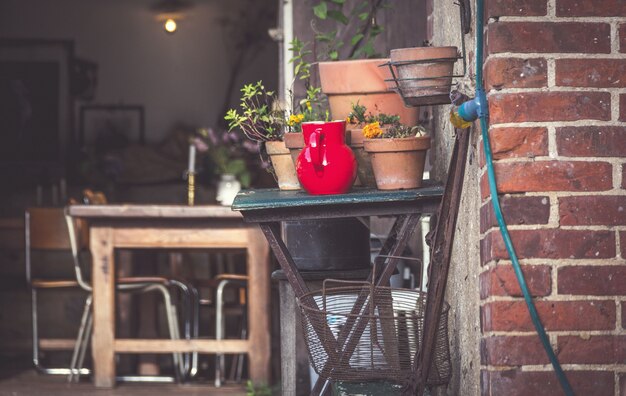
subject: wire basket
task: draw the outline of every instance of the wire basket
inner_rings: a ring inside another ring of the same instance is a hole
[[[461,0],[455,4],[459,6],[460,14],[461,46],[461,52],[457,54],[456,47],[442,47],[435,53],[443,54],[437,57],[433,57],[411,53],[407,55],[399,55],[398,59],[394,60],[394,51],[405,51],[403,50],[392,50],[391,60],[379,66],[388,68],[391,78],[385,80],[390,89],[398,93],[402,98],[405,105],[410,107],[445,104],[451,103],[450,92],[456,83],[454,80],[465,76],[467,71],[466,58],[465,36],[469,31],[471,17],[468,0]],[[462,60],[462,72],[455,74],[454,69],[458,60]],[[423,47],[422,48],[406,49],[410,51],[433,50],[435,48]],[[420,56],[425,56],[424,60]]]
[[[423,328],[426,294],[417,290],[383,287],[361,282],[326,280],[322,290],[306,294],[297,301],[302,313],[301,318],[304,336],[312,365],[320,377],[336,381],[361,382],[384,380],[400,383],[416,371],[415,356],[422,349]],[[450,305],[445,303],[438,325],[436,340],[427,385],[438,385],[445,384],[450,380],[451,368],[447,329],[447,317]],[[333,287],[327,287],[326,282],[338,283]]]

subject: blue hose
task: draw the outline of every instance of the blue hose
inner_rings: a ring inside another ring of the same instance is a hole
[[[476,100],[478,108],[475,112],[479,118],[487,167],[488,179],[492,205],[506,249],[511,259],[514,271],[522,292],[535,329],[554,369],[561,386],[566,396],[574,396],[573,391],[551,346],[544,328],[539,318],[533,301],[529,291],[508,231],[507,226],[503,217],[497,192],[497,188],[488,131],[488,105],[483,86],[482,74],[483,60],[483,0],[477,0],[476,17]]]

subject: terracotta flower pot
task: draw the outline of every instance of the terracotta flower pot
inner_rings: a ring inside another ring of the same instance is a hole
[[[376,181],[377,188],[383,190],[411,189],[420,187],[422,182],[423,172],[425,164],[426,153],[430,145],[430,137],[424,137],[395,138],[373,139],[364,139],[364,145],[365,151],[369,152]]]
[[[283,138],[286,148],[289,149],[290,153],[294,166],[297,165],[297,159],[301,151],[305,146],[303,135],[301,132],[290,132],[284,134]]]
[[[416,125],[418,120],[418,108],[407,108],[398,94],[390,90],[391,84],[384,81],[392,78],[388,67],[378,67],[390,61],[388,59],[366,59],[362,60],[355,60],[328,62],[319,62],[320,79],[322,91],[328,96],[331,115],[333,119],[345,119],[352,109],[352,105],[358,102],[374,114],[383,113],[400,115],[400,121],[406,125]]]
[[[457,60],[457,47],[416,47],[391,50],[391,61],[397,72],[398,84],[401,95],[405,98],[405,102],[410,105],[429,105],[450,103],[449,93],[451,88],[454,65]]]
[[[357,174],[358,178],[357,179],[362,186],[376,188],[376,183],[369,154],[364,150],[364,137],[362,128],[348,129],[350,137],[350,146],[356,158],[358,165]]]
[[[297,177],[295,167],[291,157],[289,149],[286,148],[284,141],[269,141],[264,143],[267,153],[270,157],[271,162],[274,169],[279,189],[282,190],[297,190],[301,188]]]

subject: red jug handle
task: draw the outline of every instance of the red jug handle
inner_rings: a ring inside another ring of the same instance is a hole
[[[322,135],[322,128],[319,128],[311,133],[309,140],[309,146],[311,155],[311,159],[313,163],[313,165],[317,166],[321,166],[322,162],[320,146]]]

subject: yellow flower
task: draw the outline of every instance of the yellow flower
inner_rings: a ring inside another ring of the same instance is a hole
[[[288,124],[289,126],[293,126],[299,122],[298,117],[297,115],[291,114],[289,117]]]
[[[311,111],[312,107],[311,102],[307,100],[306,102],[306,106],[309,111]]]
[[[366,139],[371,139],[376,138],[382,136],[383,132],[378,121],[367,125],[363,128],[363,134]]]
[[[351,117],[347,116],[345,120],[347,124],[350,124],[351,122]]]
[[[297,120],[298,122],[302,122],[304,119],[304,114],[298,114],[297,116]]]

